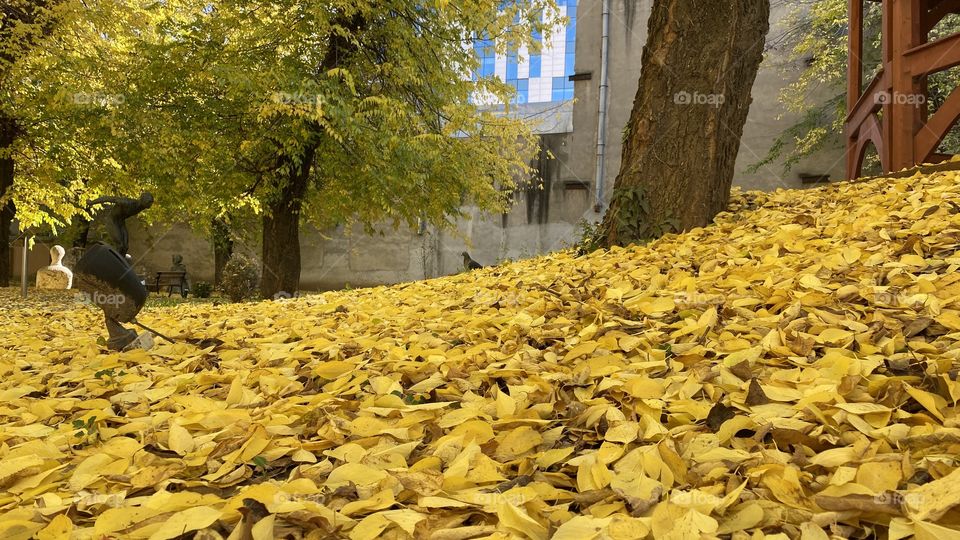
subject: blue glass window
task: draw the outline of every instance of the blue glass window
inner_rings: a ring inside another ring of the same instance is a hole
[[[481,55],[488,54],[487,50],[492,49],[493,45],[493,41],[486,37],[479,37],[475,39],[474,46],[475,50]]]
[[[529,62],[529,78],[536,78],[541,76],[542,58],[538,53],[534,55],[530,55]]]
[[[549,43],[543,43],[543,37],[540,32],[533,31],[532,38],[544,46],[541,53],[531,53],[525,61],[529,68],[526,78],[520,78],[519,64],[520,60],[516,52],[506,54],[505,71],[499,74],[505,82],[515,89],[515,103],[528,103],[531,96],[531,88],[536,89],[534,97],[537,101],[550,100],[556,102],[568,100],[574,98],[574,84],[568,78],[575,73],[575,58],[578,5],[578,0],[557,0],[557,4],[563,8],[568,21],[566,26],[556,38],[564,41],[559,49],[551,49]],[[494,51],[494,43],[487,34],[481,33],[475,37],[473,45],[478,61],[478,67],[470,76],[475,79],[498,76],[496,55]],[[500,5],[504,9],[526,0],[501,0]],[[564,77],[552,77],[553,74],[562,72]]]
[[[511,53],[507,55],[506,62],[506,77],[509,81],[509,79],[518,79],[518,59],[516,53]]]
[[[483,58],[481,67],[480,72],[480,77],[489,77],[495,75],[495,58],[491,57]]]
[[[520,79],[509,83],[516,89],[516,95],[513,101],[520,104],[526,104],[529,100],[529,79]]]

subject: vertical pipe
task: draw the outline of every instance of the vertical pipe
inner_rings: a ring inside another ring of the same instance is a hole
[[[595,183],[595,200],[594,211],[599,214],[603,208],[603,191],[605,171],[605,156],[608,98],[609,32],[610,24],[610,0],[602,0],[602,7],[601,67],[598,118],[597,161]]]
[[[24,233],[24,239],[21,268],[21,294],[24,299],[26,299],[28,294],[27,283],[28,256],[29,238],[28,234]]]

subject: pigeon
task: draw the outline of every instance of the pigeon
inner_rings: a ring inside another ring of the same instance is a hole
[[[484,266],[477,262],[471,258],[467,251],[462,252],[465,270],[474,270],[483,268]]]

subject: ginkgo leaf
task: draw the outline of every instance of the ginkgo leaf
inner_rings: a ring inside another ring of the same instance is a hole
[[[170,425],[168,439],[168,444],[171,450],[183,456],[191,452],[194,448],[195,443],[193,438],[187,430],[178,424],[175,423]]]
[[[190,508],[177,512],[164,521],[161,527],[154,532],[149,538],[149,540],[164,540],[182,535],[186,533],[208,527],[218,520],[222,513],[221,511],[208,506],[197,506],[199,507]]]
[[[957,413],[960,344],[960,264],[957,214],[944,209],[923,214],[960,196],[957,172],[796,192],[734,194],[731,209],[711,226],[637,246],[578,256],[570,251],[431,281],[305,296],[280,302],[144,308],[142,322],[179,338],[172,344],[159,340],[150,351],[109,352],[98,345],[103,315],[51,291],[22,300],[14,290],[0,289],[5,326],[0,335],[0,504],[0,536],[17,538],[78,536],[127,537],[271,538],[311,529],[317,537],[385,538],[627,538],[784,535],[819,540],[830,534],[949,537],[960,500],[957,466],[949,457],[960,442]]]

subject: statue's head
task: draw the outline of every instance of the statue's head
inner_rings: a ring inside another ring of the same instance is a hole
[[[182,263],[183,259],[182,255],[178,254],[175,254],[172,256],[172,260],[174,264],[178,264]]]
[[[144,208],[150,208],[154,202],[154,198],[150,192],[144,192],[139,198],[140,205]]]
[[[58,245],[54,245],[50,250],[51,260],[51,264],[56,265],[61,264],[62,260],[65,256],[65,252],[64,248]]]

